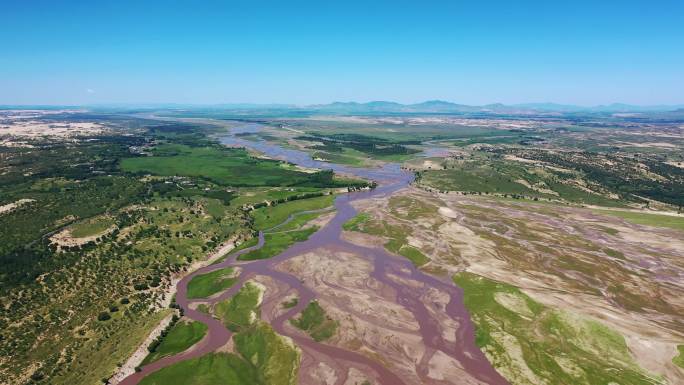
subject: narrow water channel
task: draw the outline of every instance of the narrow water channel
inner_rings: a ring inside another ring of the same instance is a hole
[[[407,186],[413,179],[413,174],[402,170],[398,164],[389,164],[377,169],[351,167],[314,160],[305,152],[285,148],[262,141],[250,141],[235,137],[235,133],[259,131],[260,124],[250,123],[235,128],[219,140],[226,145],[247,147],[273,158],[284,160],[305,167],[327,169],[376,181],[379,185],[375,190],[354,192],[338,196],[335,201],[336,212],[332,220],[305,241],[297,243],[274,258],[239,264],[242,270],[239,282],[218,297],[211,299],[212,304],[235,295],[245,281],[257,275],[268,276],[291,287],[298,293],[299,303],[272,321],[271,325],[277,333],[291,337],[297,345],[310,352],[319,352],[335,360],[355,364],[373,371],[379,383],[385,385],[409,385],[403,379],[379,362],[359,353],[312,340],[290,332],[285,323],[303,310],[310,301],[316,298],[316,293],[304,285],[298,277],[276,270],[276,265],[290,258],[323,248],[333,251],[349,252],[372,261],[374,267],[371,277],[395,290],[397,303],[413,314],[419,325],[419,331],[426,346],[426,355],[418,364],[417,371],[420,378],[426,378],[430,356],[438,350],[457,360],[465,371],[483,383],[500,385],[507,384],[506,380],[496,372],[475,343],[475,333],[474,326],[464,305],[462,290],[449,281],[428,275],[416,268],[407,260],[390,254],[381,247],[371,248],[355,245],[342,239],[342,224],[358,214],[351,203],[354,201],[390,195]],[[189,305],[192,301],[187,298],[187,284],[194,276],[235,265],[237,256],[264,246],[264,235],[259,233],[259,242],[256,246],[233,253],[221,263],[204,267],[183,278],[177,285],[176,302],[183,308],[185,316],[208,325],[207,335],[189,350],[157,361],[143,367],[141,371],[128,376],[119,384],[136,385],[144,376],[180,361],[201,356],[214,351],[229,342],[231,334],[220,321],[207,314],[191,309]],[[458,326],[454,342],[444,339],[438,323],[422,301],[421,296],[428,289],[435,289],[449,295],[450,299],[444,311]],[[407,285],[389,277],[390,274],[422,285],[424,289],[417,291],[414,285]]]

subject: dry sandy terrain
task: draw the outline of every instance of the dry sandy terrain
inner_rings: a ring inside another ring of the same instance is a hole
[[[84,237],[73,237],[71,229],[67,228],[57,233],[50,237],[50,241],[55,244],[59,247],[71,247],[83,245],[89,242],[96,242],[99,237],[105,236],[111,233],[118,228],[116,225],[113,225],[101,232],[90,236]]]
[[[354,203],[359,211],[369,213],[372,218],[409,228],[408,243],[425,253],[432,260],[422,268],[429,271],[454,273],[465,270],[519,287],[535,300],[545,305],[601,321],[622,334],[638,364],[653,373],[663,375],[671,384],[684,383],[684,372],[670,362],[676,354],[676,346],[684,341],[684,233],[676,230],[635,225],[618,218],[599,215],[588,209],[555,205],[508,201],[479,197],[431,193],[409,187],[391,198],[378,198]],[[361,245],[382,244],[383,240],[367,234],[347,233],[345,238]],[[424,211],[411,217],[405,203]],[[401,206],[396,203],[397,196],[403,199]]]
[[[480,383],[462,370],[458,362],[444,353],[427,348],[420,333],[418,323],[413,314],[397,303],[395,290],[371,277],[373,267],[369,260],[352,254],[319,249],[314,252],[295,257],[280,264],[279,269],[301,278],[304,285],[316,292],[319,303],[331,317],[339,322],[338,333],[325,343],[361,353],[380,362],[398,374],[409,383],[436,384],[475,384]],[[306,383],[319,384],[336,384],[353,383],[360,373],[351,366],[341,367],[341,362],[316,355],[315,359],[307,356],[305,351],[301,368],[303,378],[309,378]],[[449,295],[425,288],[422,283],[391,274],[393,280],[401,281],[418,291],[424,292],[422,299],[439,323],[438,327],[446,340],[454,340],[457,324],[442,312]]]
[[[66,139],[82,136],[100,135],[109,131],[107,127],[99,123],[84,121],[71,121],[67,122],[50,120],[51,115],[74,112],[70,110],[40,111],[23,110],[21,111],[4,111],[0,112],[0,145],[12,147],[31,147],[31,141],[37,139],[61,138]]]
[[[105,126],[97,123],[87,122],[51,123],[46,123],[41,121],[23,120],[6,124],[0,125],[0,136],[10,136],[24,138],[57,137],[70,137],[84,135],[101,134],[106,130]]]
[[[0,205],[0,215],[2,215],[10,212],[21,207],[21,206],[31,202],[35,202],[35,200],[33,199],[19,199],[17,201],[3,205]]]

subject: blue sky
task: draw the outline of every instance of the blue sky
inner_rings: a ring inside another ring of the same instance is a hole
[[[465,104],[551,102],[588,105],[617,102],[640,104],[684,104],[684,0],[636,1],[512,1],[321,1],[78,1],[0,0],[0,104],[68,104],[166,102],[189,103],[290,103],[299,104],[349,101],[390,100],[408,103],[439,98]]]

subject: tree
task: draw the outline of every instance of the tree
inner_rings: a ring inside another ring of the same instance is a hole
[[[112,318],[108,312],[100,312],[98,316],[98,321],[106,321]]]

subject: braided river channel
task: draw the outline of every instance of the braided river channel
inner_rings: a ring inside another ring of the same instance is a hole
[[[191,308],[192,301],[187,296],[188,283],[195,276],[231,266],[239,266],[241,270],[238,282],[220,295],[209,299],[212,304],[233,296],[247,280],[257,275],[270,277],[296,291],[299,299],[298,304],[271,321],[271,325],[277,333],[291,338],[299,347],[315,357],[316,353],[332,358],[344,367],[353,366],[362,370],[382,385],[410,385],[399,375],[378,361],[360,353],[320,342],[294,332],[285,326],[289,319],[296,317],[311,301],[317,298],[317,293],[303,283],[299,277],[276,269],[277,265],[288,259],[323,248],[330,251],[350,253],[368,260],[373,266],[371,278],[393,289],[396,294],[395,302],[412,314],[419,326],[419,332],[426,347],[426,355],[417,364],[418,375],[422,378],[427,374],[430,355],[440,351],[457,360],[465,371],[480,382],[488,384],[507,384],[506,380],[498,374],[475,343],[475,328],[464,305],[462,290],[449,280],[432,276],[418,269],[408,260],[391,254],[382,247],[366,247],[350,243],[342,238],[342,225],[358,213],[351,202],[377,197],[388,196],[408,186],[413,179],[413,174],[400,168],[398,164],[387,164],[381,168],[367,168],[351,167],[315,160],[305,152],[281,147],[268,142],[244,140],[234,134],[258,131],[261,126],[256,123],[247,123],[231,129],[230,133],[220,138],[221,144],[246,147],[270,157],[308,168],[331,169],[336,172],[375,181],[378,186],[374,189],[341,194],[335,199],[334,206],[336,210],[333,218],[305,241],[297,243],[273,258],[253,261],[237,261],[237,256],[264,246],[264,234],[260,231],[258,245],[234,252],[221,262],[196,270],[179,281],[176,288],[176,302],[184,311],[185,317],[206,324],[209,330],[202,340],[184,352],[166,357],[142,367],[140,371],[125,378],[120,385],[134,385],[151,373],[178,362],[198,357],[217,350],[228,343],[232,335],[219,319]],[[458,325],[455,338],[448,341],[442,335],[438,322],[421,299],[421,290],[416,290],[416,283],[449,295],[449,301],[444,311]],[[344,375],[336,381],[344,382]],[[198,300],[206,303],[206,299]]]

